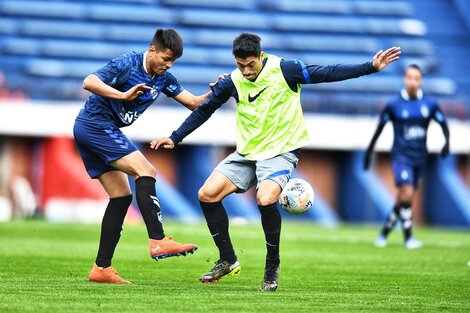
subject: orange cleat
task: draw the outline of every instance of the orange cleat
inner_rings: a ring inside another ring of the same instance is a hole
[[[99,283],[122,284],[131,284],[131,282],[123,279],[121,278],[115,269],[110,266],[105,268],[99,267],[95,263],[91,272],[90,273],[89,277],[89,281]]]
[[[198,248],[195,244],[182,244],[174,241],[170,235],[169,237],[165,237],[161,240],[149,239],[150,243],[150,254],[152,258],[156,260],[174,256],[185,256],[189,253],[193,254]]]

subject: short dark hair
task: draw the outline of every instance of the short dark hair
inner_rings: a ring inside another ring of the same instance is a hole
[[[261,53],[261,45],[260,47],[261,38],[257,35],[249,33],[243,33],[234,39],[232,52],[235,57],[242,58],[246,58],[252,56],[259,57]]]
[[[404,70],[404,74],[406,74],[407,70],[411,68],[418,70],[420,72],[421,76],[425,76],[422,74],[424,74],[422,68],[418,65],[414,63],[407,65]]]
[[[157,29],[154,35],[152,40],[151,45],[155,46],[159,51],[163,51],[169,48],[173,52],[174,58],[177,59],[183,55],[183,41],[179,34],[173,29]]]

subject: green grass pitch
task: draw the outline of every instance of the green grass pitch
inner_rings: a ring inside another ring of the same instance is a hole
[[[133,281],[132,286],[94,284],[86,280],[93,263],[98,244],[99,225],[53,224],[41,221],[20,221],[0,224],[0,312],[237,312],[470,312],[470,268],[467,264],[470,259],[470,233],[437,229],[417,229],[417,237],[425,243],[424,249],[410,251],[401,247],[401,234],[396,231],[391,235],[389,246],[383,249],[375,248],[373,242],[379,227],[367,226],[341,226],[335,229],[326,229],[314,224],[291,222],[284,223],[281,246],[281,265],[280,287],[276,293],[262,293],[258,291],[262,279],[265,250],[261,225],[231,226],[232,238],[242,267],[241,276],[223,279],[215,284],[202,284],[197,280],[200,275],[211,268],[218,255],[205,225],[184,225],[174,222],[166,222],[166,234],[173,234],[177,241],[192,242],[199,244],[199,250],[193,255],[156,261],[150,259],[145,228],[141,225],[126,225],[112,264],[124,278]]]

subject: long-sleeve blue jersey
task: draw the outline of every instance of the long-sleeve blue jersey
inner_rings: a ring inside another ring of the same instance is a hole
[[[428,156],[428,152],[426,143],[427,139],[427,132],[429,124],[432,118],[442,125],[446,123],[446,119],[439,106],[436,100],[425,96],[420,92],[417,99],[410,99],[405,89],[388,103],[381,113],[379,123],[383,125],[389,121],[393,122],[394,138],[392,150],[392,158],[401,161],[416,165],[421,165],[426,162]]]

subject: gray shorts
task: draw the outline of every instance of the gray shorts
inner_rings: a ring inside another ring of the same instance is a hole
[[[244,192],[254,186],[258,187],[261,181],[268,179],[277,182],[282,190],[288,181],[294,168],[296,167],[299,159],[298,153],[290,152],[285,153],[266,160],[250,160],[237,152],[234,152],[222,161],[214,170],[223,174],[239,188],[239,192]]]

